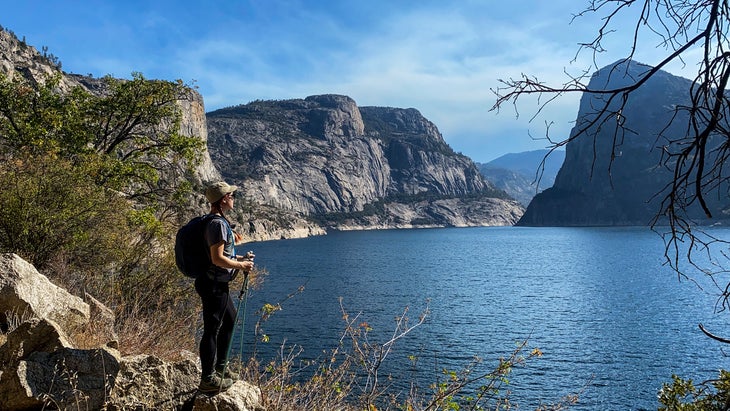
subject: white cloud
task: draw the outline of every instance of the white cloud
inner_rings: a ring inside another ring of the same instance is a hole
[[[547,84],[560,85],[567,80],[564,69],[575,76],[593,65],[592,54],[583,52],[573,64],[579,43],[593,40],[601,14],[589,15],[571,21],[571,15],[583,7],[572,0],[537,0],[508,3],[482,0],[399,2],[380,0],[361,2],[278,0],[205,4],[193,1],[167,2],[133,2],[133,6],[108,5],[96,8],[71,7],[73,0],[58,0],[49,14],[38,13],[30,2],[16,2],[3,13],[21,26],[12,28],[20,35],[26,34],[40,45],[48,45],[70,71],[127,77],[132,71],[140,71],[149,78],[176,79],[197,83],[209,110],[259,99],[301,98],[311,94],[336,93],[352,96],[359,104],[416,108],[437,125],[451,146],[477,158],[545,146],[545,141],[531,141],[528,132],[537,137],[545,133],[544,121],[555,121],[552,131],[556,135],[567,134],[578,109],[578,95],[566,95],[550,104],[531,124],[527,122],[539,108],[534,100],[523,99],[518,106],[519,119],[511,106],[504,107],[499,114],[489,111],[496,99],[491,90],[499,86],[498,79],[518,78],[522,73],[536,75]],[[606,40],[612,52],[598,55],[597,67],[616,61],[626,49],[627,40],[618,31]],[[643,48],[637,60],[656,64],[660,51],[652,47]],[[624,30],[623,21],[617,21],[617,28]]]
[[[511,107],[505,107],[498,115],[490,110],[496,98],[492,90],[499,86],[498,79],[517,78],[523,73],[542,73],[541,79],[551,84],[561,84],[565,79],[562,68],[568,66],[577,49],[576,42],[564,44],[549,39],[563,36],[565,22],[558,19],[524,19],[525,24],[516,25],[495,15],[490,16],[480,4],[480,9],[447,7],[434,9],[416,9],[395,14],[387,14],[364,30],[353,32],[328,16],[307,13],[281,17],[284,21],[299,20],[300,27],[291,31],[266,30],[257,37],[245,31],[231,32],[225,42],[219,38],[203,40],[187,48],[181,60],[195,73],[209,109],[244,103],[258,98],[269,99],[298,98],[313,94],[336,93],[350,95],[361,105],[373,105],[417,108],[440,128],[445,137],[455,148],[479,146],[481,150],[508,151],[513,147],[545,147],[546,141],[535,142],[527,135],[544,136],[546,122],[555,122],[552,131],[556,135],[567,134],[576,113],[578,97],[568,96],[553,103],[532,123],[527,122],[539,108],[535,103],[526,99],[519,104],[519,119]],[[329,43],[327,49],[318,46],[323,41]],[[578,71],[591,64],[583,62]]]

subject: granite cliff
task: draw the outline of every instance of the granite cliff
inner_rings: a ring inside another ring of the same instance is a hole
[[[350,97],[338,95],[319,95],[305,98],[280,101],[257,101],[208,113],[208,148],[214,161],[225,178],[241,186],[248,203],[254,207],[266,205],[275,209],[308,217],[329,228],[342,229],[392,228],[427,226],[471,226],[512,225],[522,213],[522,207],[483,178],[471,160],[453,151],[444,141],[436,126],[415,110],[383,107],[359,107]]]
[[[630,95],[621,114],[621,128],[616,120],[601,121],[589,128],[586,134],[570,142],[566,148],[566,157],[552,187],[535,196],[517,225],[527,226],[588,226],[611,225],[649,225],[660,210],[664,187],[674,178],[670,168],[661,166],[663,146],[669,144],[667,136],[684,136],[687,125],[687,116],[675,116],[675,107],[689,104],[689,80],[660,71],[649,79],[643,86]],[[645,75],[650,67],[633,61],[624,62],[620,61],[597,71],[590,80],[589,87],[593,89],[608,89],[628,84]],[[597,115],[596,108],[603,106],[603,96],[584,94],[581,99],[576,124],[571,133],[575,133]],[[721,216],[726,205],[716,196],[710,200],[714,215]],[[701,219],[703,214],[697,209],[689,209],[691,218]],[[608,111],[617,110],[619,102],[613,101]]]
[[[442,226],[513,225],[524,211],[523,207],[485,180],[471,160],[454,152],[444,141],[436,126],[421,116],[417,110],[379,107],[358,107],[350,97],[331,95],[313,96],[302,100],[262,101],[205,113],[203,97],[191,88],[179,101],[182,114],[182,134],[200,136],[209,146],[194,174],[187,177],[199,188],[208,182],[224,178],[242,186],[248,200],[245,207],[239,206],[232,218],[245,226],[241,231],[252,241],[324,234],[324,228],[353,229]],[[66,92],[79,85],[94,93],[102,93],[103,83],[98,79],[63,72],[57,58],[50,54],[42,54],[8,31],[0,30],[0,73],[7,76],[21,75],[37,82],[54,75],[61,75],[60,90]],[[191,200],[191,213],[199,213],[207,206],[201,195]]]

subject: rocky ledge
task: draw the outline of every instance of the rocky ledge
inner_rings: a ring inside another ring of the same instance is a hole
[[[113,328],[114,317],[111,311],[89,295],[82,299],[53,284],[30,264],[14,254],[0,254],[0,402],[2,410],[70,409],[105,410],[160,410],[236,410],[241,411],[262,410],[260,389],[244,381],[239,381],[226,392],[213,396],[198,394],[197,387],[200,376],[199,360],[189,352],[188,359],[176,362],[168,362],[150,355],[121,356]],[[78,340],[99,342],[92,348],[79,348],[72,342]]]

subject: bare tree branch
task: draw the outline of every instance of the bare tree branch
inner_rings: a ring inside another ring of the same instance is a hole
[[[730,3],[726,0],[591,0],[583,10],[573,15],[571,22],[590,16],[597,16],[601,19],[593,39],[579,44],[577,52],[571,63],[577,62],[580,54],[591,52],[592,69],[579,71],[579,75],[571,75],[564,69],[566,80],[563,85],[549,85],[530,74],[522,73],[519,78],[500,79],[498,87],[491,90],[497,96],[491,111],[498,111],[510,103],[519,117],[518,102],[526,96],[538,97],[538,106],[532,120],[556,99],[568,93],[581,93],[590,112],[577,119],[570,135],[554,139],[547,133],[551,151],[565,146],[576,139],[593,139],[593,155],[591,177],[600,155],[610,177],[615,158],[620,155],[624,139],[634,132],[624,122],[628,100],[652,78],[675,62],[697,69],[688,92],[686,105],[677,105],[655,141],[661,157],[656,166],[670,171],[673,179],[658,189],[655,196],[659,205],[651,225],[658,231],[661,224],[668,224],[669,232],[664,235],[666,262],[684,279],[680,266],[686,262],[698,268],[700,261],[716,261],[706,256],[699,260],[693,255],[699,251],[708,251],[711,245],[725,242],[700,231],[688,212],[696,207],[708,218],[716,217],[707,201],[730,203],[730,174],[726,165],[730,157],[730,100],[726,92],[730,78],[730,53],[727,33],[730,27]],[[623,79],[621,83],[594,86],[586,81],[591,73],[599,69],[598,57],[607,51],[608,39],[619,30],[631,36],[624,58],[614,64],[610,76]],[[647,66],[646,71],[632,78],[628,70],[617,72],[632,60],[641,56],[639,47],[658,40],[656,47],[667,51],[663,57]],[[720,294],[718,308],[730,307],[730,283],[712,277]],[[597,137],[601,130],[612,130],[611,150],[599,153]],[[626,17],[632,19],[632,24],[625,24]]]

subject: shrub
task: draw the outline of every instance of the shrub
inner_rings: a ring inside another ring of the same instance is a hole
[[[690,379],[685,380],[675,375],[672,376],[672,383],[665,383],[659,393],[660,411],[678,410],[693,411],[700,411],[727,410],[730,403],[730,372],[721,369],[719,375],[716,380],[707,381],[697,385]]]
[[[179,135],[181,115],[178,100],[190,97],[190,91],[180,82],[149,81],[135,73],[131,81],[109,78],[85,80],[94,84],[96,95],[79,86],[66,93],[59,93],[60,76],[30,81],[18,75],[10,79],[0,74],[0,185],[0,251],[17,253],[50,277],[78,295],[88,292],[114,310],[117,315],[120,339],[139,342],[142,348],[148,348],[138,337],[158,338],[171,330],[163,325],[160,315],[175,312],[178,316],[168,318],[171,323],[192,328],[189,321],[176,322],[175,318],[188,319],[196,310],[194,293],[181,293],[181,277],[173,263],[172,241],[178,222],[177,214],[190,202],[192,186],[183,178],[200,157],[203,144],[198,136]],[[135,351],[134,344],[126,346]]]

